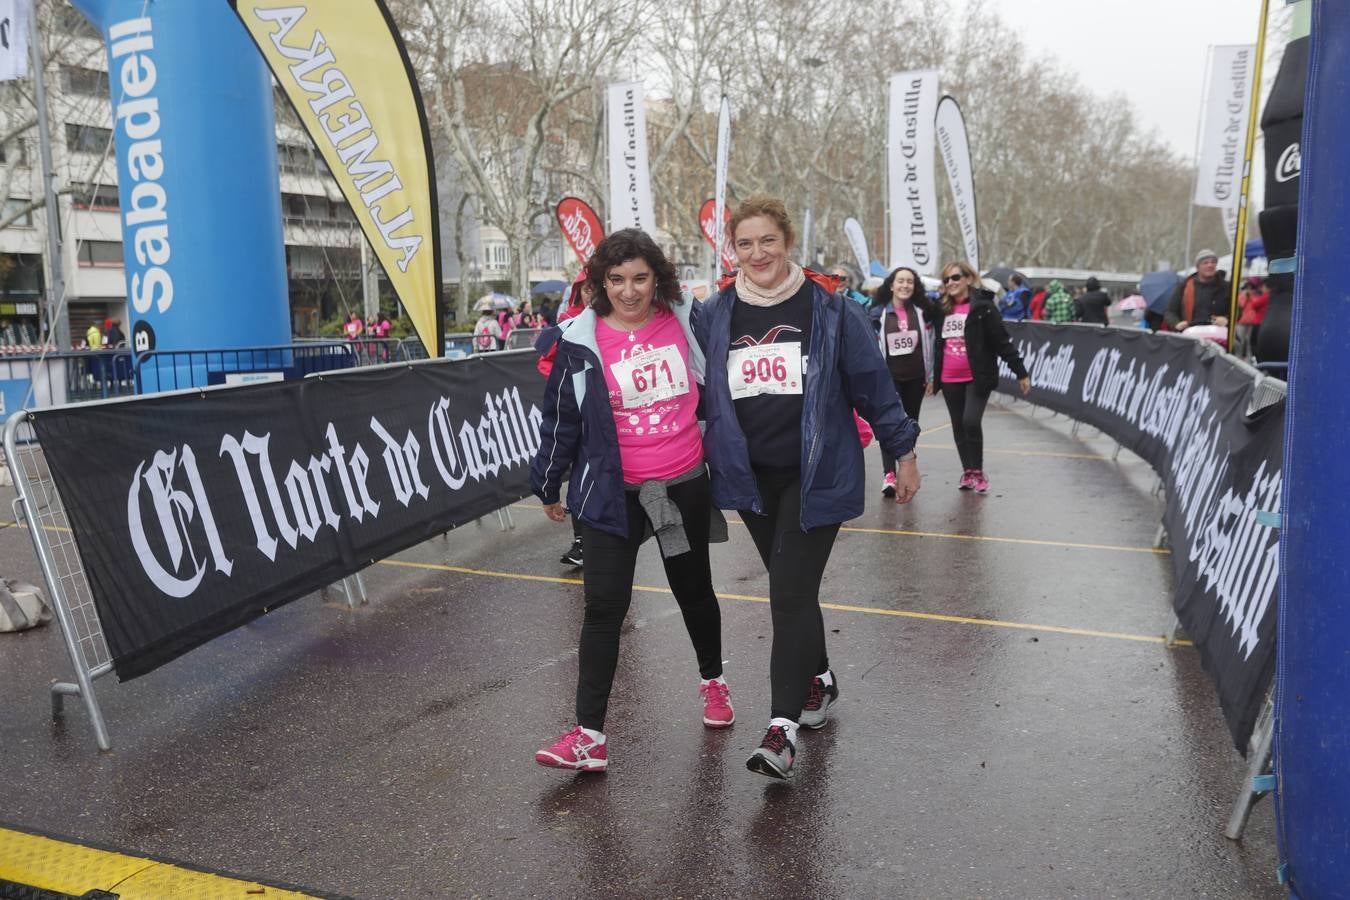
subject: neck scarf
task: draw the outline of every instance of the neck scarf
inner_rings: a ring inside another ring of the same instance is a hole
[[[757,307],[769,307],[777,305],[794,295],[804,283],[805,277],[801,266],[794,262],[788,260],[788,273],[786,278],[776,287],[767,291],[759,288],[750,281],[743,269],[737,273],[735,285],[738,299]]]

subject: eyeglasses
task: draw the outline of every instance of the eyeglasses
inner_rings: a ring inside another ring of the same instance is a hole
[[[945,277],[943,280],[944,283],[948,283],[963,280],[966,276],[961,273],[957,273]]]

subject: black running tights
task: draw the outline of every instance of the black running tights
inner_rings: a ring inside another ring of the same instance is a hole
[[[801,484],[799,471],[758,470],[755,476],[764,511],[762,516],[746,509],[739,512],[768,571],[771,615],[773,627],[770,668],[771,688],[771,716],[797,721],[808,694],[813,677],[829,668],[819,594],[823,573],[839,528],[839,523],[801,530]]]
[[[603,732],[609,697],[618,660],[621,627],[630,606],[636,559],[649,521],[634,492],[626,490],[628,534],[624,539],[582,523],[585,607],[579,647],[579,672],[576,696],[577,723],[584,727]],[[691,550],[679,555],[662,558],[668,582],[682,613],[697,658],[701,677],[707,680],[722,675],[719,605],[712,584],[708,548],[711,507],[709,481],[707,474],[669,487],[668,495],[680,511]]]

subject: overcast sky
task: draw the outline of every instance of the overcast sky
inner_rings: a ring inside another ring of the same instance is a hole
[[[1255,43],[1261,0],[987,0],[1032,52],[1052,56],[1088,90],[1097,95],[1123,94],[1133,105],[1139,121],[1187,157],[1193,155],[1208,45]],[[1279,0],[1272,0],[1272,17]]]

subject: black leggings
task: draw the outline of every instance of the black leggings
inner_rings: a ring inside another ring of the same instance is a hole
[[[906,413],[917,422],[925,393],[926,385],[922,378],[903,380],[895,380],[894,384]],[[881,451],[883,474],[894,472],[896,462],[895,457],[889,455],[883,447]]]
[[[602,732],[619,653],[620,631],[631,603],[636,560],[649,520],[634,491],[625,491],[629,535],[624,539],[582,523],[585,607],[579,647],[579,672],[576,696],[577,721],[581,726]],[[710,679],[722,675],[719,605],[712,584],[708,548],[711,509],[709,480],[706,472],[694,479],[670,486],[667,493],[681,512],[690,551],[663,559],[667,579],[681,611],[696,654],[701,678]]]
[[[805,531],[801,529],[801,484],[798,470],[756,470],[756,480],[764,511],[762,516],[746,509],[739,512],[768,571],[773,634],[770,666],[772,715],[797,722],[814,676],[829,668],[819,594],[824,569],[840,526],[837,522]]]
[[[990,394],[978,392],[973,382],[942,383],[942,392],[949,411],[955,442],[963,469],[982,470],[984,446],[982,428],[982,419]]]

